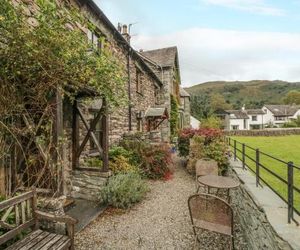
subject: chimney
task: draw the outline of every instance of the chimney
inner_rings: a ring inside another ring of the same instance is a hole
[[[242,110],[244,113],[245,109],[245,103],[242,107]]]
[[[122,30],[122,34],[124,38],[125,38],[128,43],[130,43],[131,36],[130,35],[128,31],[128,26],[127,25],[123,25]]]
[[[119,33],[122,33],[122,27],[121,23],[118,23],[118,24],[117,28]]]

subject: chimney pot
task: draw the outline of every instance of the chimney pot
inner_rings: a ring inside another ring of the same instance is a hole
[[[128,29],[127,25],[123,25],[123,32],[121,33],[125,34],[128,34]]]

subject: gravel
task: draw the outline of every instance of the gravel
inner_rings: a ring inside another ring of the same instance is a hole
[[[228,249],[228,238],[209,232],[203,232],[200,243],[194,248],[194,238],[191,225],[187,203],[187,198],[195,192],[195,182],[194,177],[188,174],[183,167],[180,166],[178,157],[174,161],[174,174],[173,179],[166,181],[149,181],[150,191],[145,200],[135,206],[127,211],[109,209],[82,231],[75,236],[75,249],[175,249]],[[236,249],[244,249],[242,234],[237,222],[235,226],[237,232]]]

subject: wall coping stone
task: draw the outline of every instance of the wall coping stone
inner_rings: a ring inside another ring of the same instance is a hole
[[[256,179],[254,174],[249,170],[243,170],[241,161],[235,161],[231,158],[230,164],[238,177],[242,183],[243,187],[252,199],[259,209],[265,212],[267,218],[270,224],[279,237],[290,244],[293,249],[300,249],[300,227],[293,222],[290,224],[288,224],[287,219],[288,211],[287,204],[283,201],[268,187],[264,185],[262,186],[256,187]],[[300,223],[300,216],[297,216],[294,212],[294,218]]]
[[[81,175],[96,176],[102,178],[108,178],[112,176],[112,172],[110,171],[103,172],[92,170],[94,171],[80,170],[73,170],[73,174],[74,176]]]

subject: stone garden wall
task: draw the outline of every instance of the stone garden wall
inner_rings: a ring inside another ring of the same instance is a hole
[[[110,172],[105,172],[85,171],[79,170],[81,171],[73,171],[72,180],[72,186],[71,197],[93,201],[100,201],[100,193],[101,189],[105,186],[111,174]]]
[[[225,131],[225,134],[229,136],[276,136],[295,135],[300,135],[300,128],[288,128],[284,129],[283,128],[279,129],[273,129],[255,130],[245,130],[229,131]]]
[[[247,245],[247,249],[252,250],[270,249],[275,250],[284,250],[292,249],[287,242],[280,238],[269,222],[263,208],[258,204],[253,195],[248,189],[245,185],[241,184],[239,188],[231,191],[232,206],[233,206],[235,216],[237,220],[241,226]],[[232,171],[231,176],[237,179],[237,175]]]

